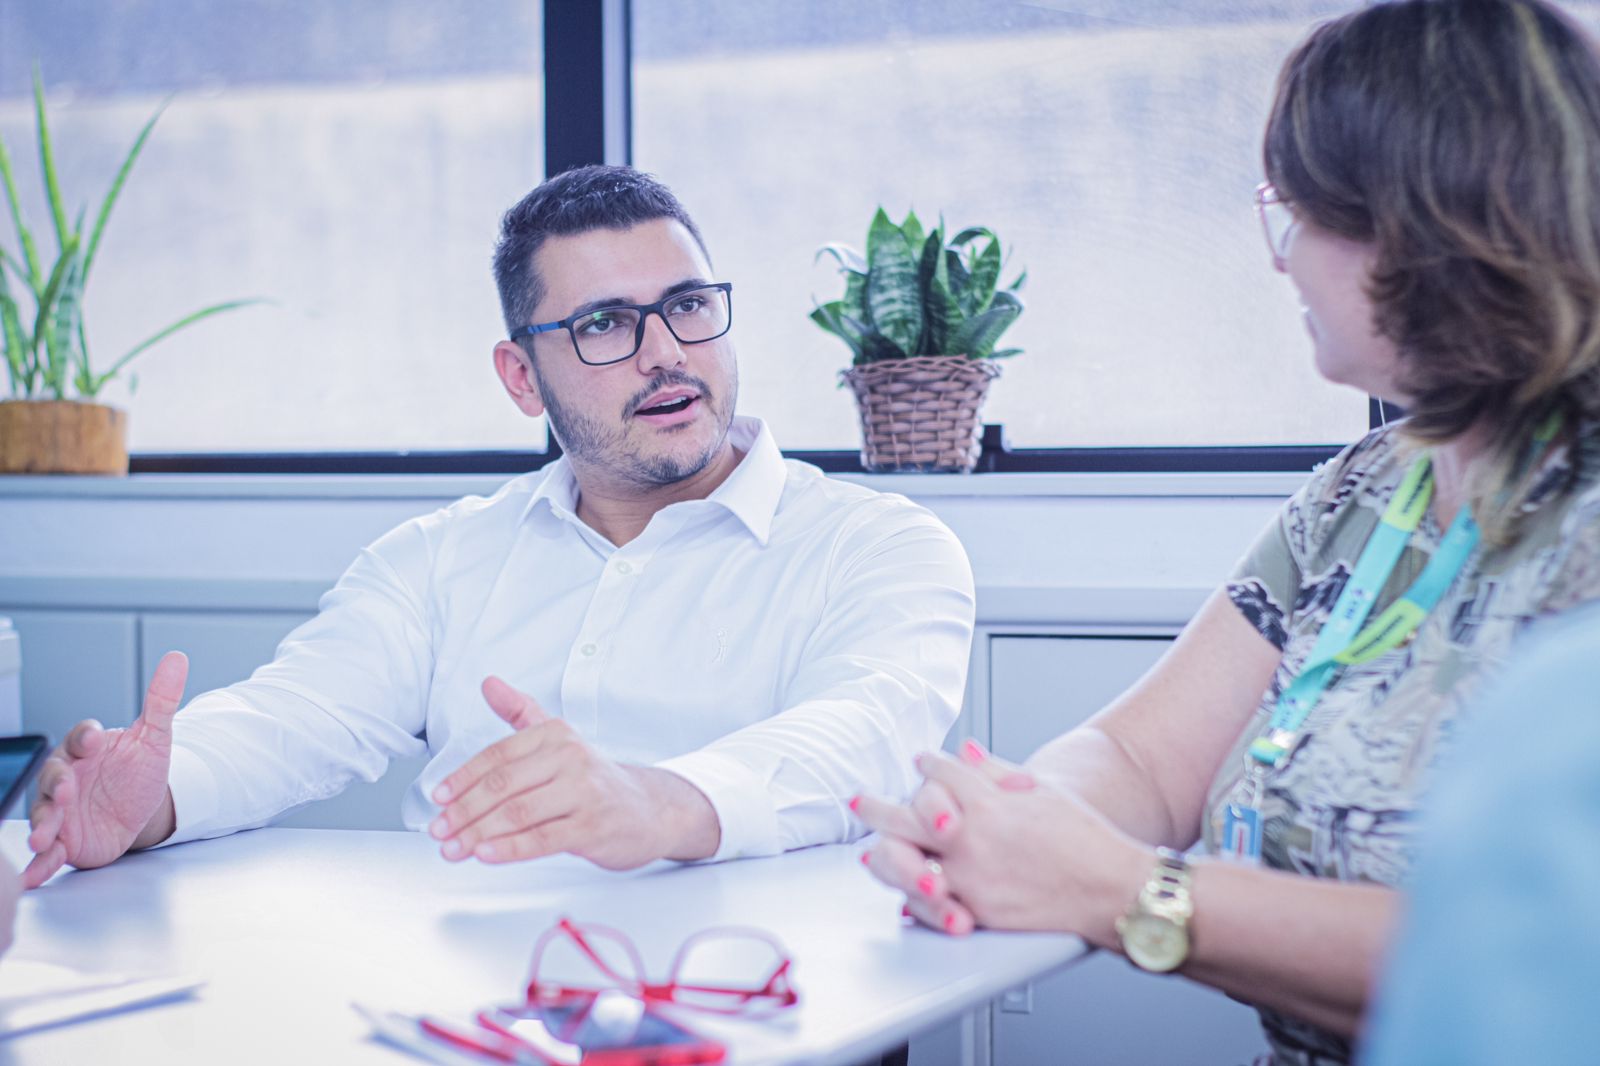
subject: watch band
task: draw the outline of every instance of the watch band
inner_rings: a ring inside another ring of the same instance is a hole
[[[1190,868],[1184,855],[1165,847],[1157,849],[1157,863],[1129,911],[1115,925],[1125,953],[1135,965],[1150,972],[1165,973],[1180,967],[1190,953],[1188,922],[1193,913],[1193,902],[1190,893]]]
[[[1150,894],[1154,900],[1181,900],[1184,904],[1188,902],[1190,876],[1188,863],[1184,855],[1170,848],[1157,847],[1158,862],[1143,892]]]

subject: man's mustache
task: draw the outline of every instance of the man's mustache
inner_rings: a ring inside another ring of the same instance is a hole
[[[673,387],[684,387],[694,389],[703,401],[709,402],[713,395],[706,383],[701,379],[682,371],[667,371],[658,374],[629,400],[625,406],[623,414],[624,419],[631,418],[643,403],[653,395],[663,389]]]

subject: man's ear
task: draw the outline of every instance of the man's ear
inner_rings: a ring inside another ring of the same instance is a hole
[[[545,413],[545,407],[536,376],[532,371],[531,356],[513,341],[503,340],[496,344],[493,354],[496,371],[505,389],[519,409],[530,417],[537,417]]]

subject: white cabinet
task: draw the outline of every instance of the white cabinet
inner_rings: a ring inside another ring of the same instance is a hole
[[[990,748],[997,754],[1014,761],[1021,761],[1049,740],[1077,726],[1119,694],[1156,662],[1171,641],[1168,637],[1020,635],[992,635],[988,637]]]
[[[5,607],[0,613],[10,617],[20,639],[22,664],[21,693],[23,727],[26,731],[44,734],[58,744],[73,725],[85,718],[94,718],[109,726],[127,725],[138,712],[138,703],[132,696],[137,673],[137,617],[131,612],[83,610],[46,610]]]

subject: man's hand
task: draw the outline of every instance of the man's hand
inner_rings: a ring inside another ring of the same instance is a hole
[[[36,855],[21,876],[24,888],[38,887],[66,862],[83,869],[106,865],[134,847],[150,846],[170,836],[174,827],[173,806],[167,783],[171,752],[171,724],[182,697],[188,667],[186,656],[173,651],[163,658],[153,676],[139,717],[129,728],[107,730],[93,720],[78,723],[47,761],[39,776],[37,798],[31,810],[29,845]]]
[[[681,777],[660,769],[620,765],[600,755],[583,742],[565,721],[551,718],[530,698],[493,676],[483,683],[483,693],[491,708],[518,732],[486,748],[444,780],[432,795],[444,808],[429,828],[447,859],[458,860],[471,856],[496,864],[570,851],[608,869],[630,869],[661,858],[688,860],[713,856],[720,840],[720,825],[707,798]]]

